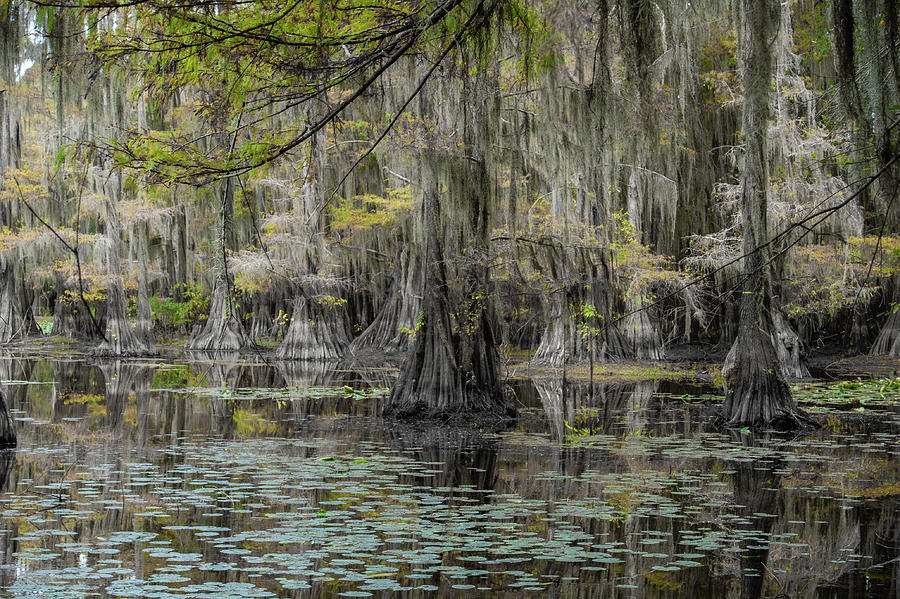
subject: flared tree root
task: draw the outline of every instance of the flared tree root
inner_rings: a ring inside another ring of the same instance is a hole
[[[210,352],[223,351],[245,351],[256,347],[246,332],[234,309],[233,301],[229,298],[226,283],[221,279],[217,279],[213,292],[208,318],[202,329],[191,337],[185,345],[185,349]]]
[[[335,361],[342,357],[350,343],[349,336],[345,321],[345,313],[342,307],[325,305],[304,295],[298,295],[295,299],[289,327],[281,343],[276,351],[276,357],[284,360]]]
[[[784,378],[772,338],[759,330],[741,331],[723,367],[723,376],[725,381],[726,401],[724,407],[724,424],[728,427],[748,427],[754,430],[772,429],[783,430],[794,430],[819,427],[818,423],[795,404],[788,385]]]

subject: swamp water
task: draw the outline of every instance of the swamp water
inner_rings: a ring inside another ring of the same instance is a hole
[[[820,431],[797,437],[751,435],[748,431],[714,432],[707,423],[715,400],[700,389],[659,382],[577,385],[548,380],[514,382],[522,416],[510,430],[498,433],[387,425],[376,416],[392,377],[384,372],[348,372],[293,364],[286,368],[244,364],[59,361],[8,357],[0,360],[0,379],[19,432],[18,451],[0,456],[0,597],[434,597],[828,597],[900,597],[900,393],[891,384],[799,388],[797,395],[825,426]]]

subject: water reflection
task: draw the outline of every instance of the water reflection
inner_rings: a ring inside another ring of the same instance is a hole
[[[15,427],[10,412],[10,408],[14,409],[17,401],[21,399],[20,385],[13,385],[8,382],[4,384],[0,383],[0,450],[15,447],[17,442]],[[30,375],[30,362],[24,363],[13,362],[7,358],[0,357],[0,381],[20,381],[27,380]]]
[[[8,354],[0,354],[0,388],[7,400],[7,407],[15,409],[22,403],[27,392],[27,387],[18,383],[30,380],[34,361],[26,359],[17,359]]]
[[[0,450],[0,492],[6,493],[9,489],[8,483],[10,478],[10,474],[16,461],[16,456],[14,451],[10,450]],[[0,563],[5,564],[9,564],[13,562],[13,553],[15,550],[15,544],[11,540],[13,531],[3,530],[0,533]],[[8,569],[0,568],[0,586],[7,587],[14,582],[15,578],[14,574]]]
[[[454,427],[398,425],[390,428],[389,433],[395,447],[403,453],[412,457],[418,462],[434,466],[429,473],[428,483],[433,487],[448,489],[450,498],[459,496],[471,498],[478,502],[488,501],[498,482],[499,474],[497,466],[498,448],[496,440],[488,437],[481,431]]]
[[[217,355],[215,360],[155,365],[113,360],[93,363],[1,360],[3,381],[20,434],[18,460],[0,455],[0,473],[6,481],[0,501],[0,594],[57,597],[96,593],[111,596],[323,597],[391,593],[402,596],[705,597],[897,597],[900,533],[896,414],[832,414],[829,429],[797,439],[714,433],[703,428],[702,409],[659,383],[583,384],[549,380],[535,381],[533,391],[540,418],[523,418],[512,431],[483,431],[385,425],[378,417],[379,390],[390,384],[384,372],[344,372],[329,364],[256,364]]]
[[[136,414],[140,414],[142,410],[146,413],[146,405],[153,373],[149,367],[117,359],[98,362],[97,366],[103,375],[105,383],[104,394],[106,417],[106,427],[112,432],[121,434],[125,418],[125,413],[130,400],[134,400]]]
[[[593,434],[608,434],[621,425],[623,417],[627,419],[628,432],[633,435],[640,435],[646,426],[650,405],[659,386],[659,381],[647,381],[623,383],[592,383],[568,381],[561,378],[536,379],[534,383],[545,415],[550,424],[552,437],[556,441],[564,441],[567,435],[584,431]]]
[[[740,555],[740,599],[758,599],[763,597],[764,584],[771,572],[768,566],[772,529],[777,516],[777,502],[781,477],[776,472],[781,464],[779,460],[774,461],[761,461],[739,462],[734,465],[734,499],[746,526],[755,532],[752,538],[753,544],[747,544]],[[749,437],[732,433],[733,441],[749,447]]]

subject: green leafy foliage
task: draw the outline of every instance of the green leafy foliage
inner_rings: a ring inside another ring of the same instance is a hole
[[[344,237],[351,238],[355,235],[379,227],[388,227],[395,223],[400,215],[411,210],[414,204],[412,189],[408,186],[389,190],[386,197],[369,194],[357,196],[350,199],[341,200],[338,204],[328,208],[331,220],[330,226],[333,233],[339,233]]]
[[[158,0],[149,0],[114,27],[91,30],[88,48],[109,70],[142,74],[142,91],[154,106],[164,106],[183,89],[200,88],[210,91],[198,97],[183,121],[188,127],[148,129],[112,142],[114,159],[118,166],[142,170],[150,179],[200,184],[232,174],[263,173],[269,164],[301,147],[345,110],[393,64],[406,55],[438,53],[442,57],[452,48],[463,62],[483,70],[498,52],[500,31],[510,29],[519,42],[521,59],[509,73],[509,78],[529,79],[555,52],[546,27],[530,4],[511,0],[492,6],[503,10],[488,10],[484,4],[462,0],[413,2],[354,0],[340,3],[304,2],[285,4],[271,0],[231,3],[216,13]],[[284,119],[285,108],[324,100],[330,94],[338,100],[326,110],[308,110],[305,119]],[[82,9],[100,9],[106,2],[87,0]],[[210,137],[205,134],[211,128],[217,133]]]
[[[183,301],[177,301],[172,297],[161,298],[154,296],[150,297],[149,301],[153,318],[160,326],[173,328],[190,327],[195,323],[206,320],[209,304],[209,298],[205,293],[202,286],[198,285],[186,286],[182,288]]]
[[[792,265],[793,271],[788,287],[790,293],[786,308],[789,316],[793,318],[808,318],[821,321],[858,302],[864,306],[874,297],[879,282],[894,276],[900,264],[900,236],[864,237],[850,237],[845,244],[834,243],[794,247]]]

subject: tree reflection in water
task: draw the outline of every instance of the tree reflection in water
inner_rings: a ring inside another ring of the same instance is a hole
[[[773,526],[777,517],[777,504],[781,476],[775,473],[781,465],[778,461],[755,461],[741,461],[734,464],[733,468],[734,500],[739,508],[739,514],[745,518],[746,526],[756,531],[751,543],[744,547],[740,554],[740,599],[760,599],[763,595],[763,590],[768,577],[778,580],[768,566],[770,541]],[[742,436],[738,433],[733,433],[732,439],[737,443],[750,444],[748,436]]]
[[[562,443],[574,429],[581,429],[593,434],[613,434],[615,428],[620,428],[622,415],[626,415],[629,431],[633,434],[641,432],[647,424],[647,411],[659,385],[658,381],[648,381],[617,383],[589,383],[565,380],[561,378],[534,379],[534,384],[550,428],[552,439]]]
[[[165,580],[178,567],[188,581],[153,582],[179,593],[189,584],[246,582],[277,596],[292,595],[273,578],[250,576],[256,567],[297,568],[287,578],[310,585],[293,596],[323,597],[356,590],[364,569],[386,568],[369,581],[430,584],[438,595],[462,594],[451,587],[461,581],[488,589],[481,596],[518,597],[523,586],[541,585],[541,596],[674,599],[681,596],[769,599],[779,594],[806,599],[874,599],[897,594],[898,501],[890,493],[892,424],[869,419],[880,427],[791,439],[714,432],[704,428],[699,406],[678,400],[668,383],[596,384],[592,395],[586,384],[536,381],[533,397],[523,396],[523,418],[507,431],[398,426],[378,419],[378,401],[343,391],[387,383],[320,364],[286,363],[273,368],[215,356],[215,360],[150,368],[126,362],[8,364],[7,380],[40,379],[40,384],[6,386],[15,403],[20,440],[19,460],[10,466],[0,528],[17,532],[0,540],[8,568],[0,568],[3,592],[41,594],[34,580],[53,579],[85,562],[90,573],[105,569],[103,550],[113,550],[127,572],[114,582]],[[345,552],[362,538],[373,549],[355,566]],[[872,465],[889,472],[864,475],[879,481],[866,500],[863,470]],[[146,533],[151,536],[106,548],[107,538]],[[161,552],[196,555],[197,563],[168,562]],[[407,554],[426,558],[411,570],[398,564]],[[111,583],[97,578],[88,584],[92,592],[105,593]],[[466,578],[452,572],[470,569],[487,572]],[[229,541],[229,537],[252,533],[252,540]],[[343,567],[345,580],[328,582]],[[271,540],[289,533],[299,540]]]

